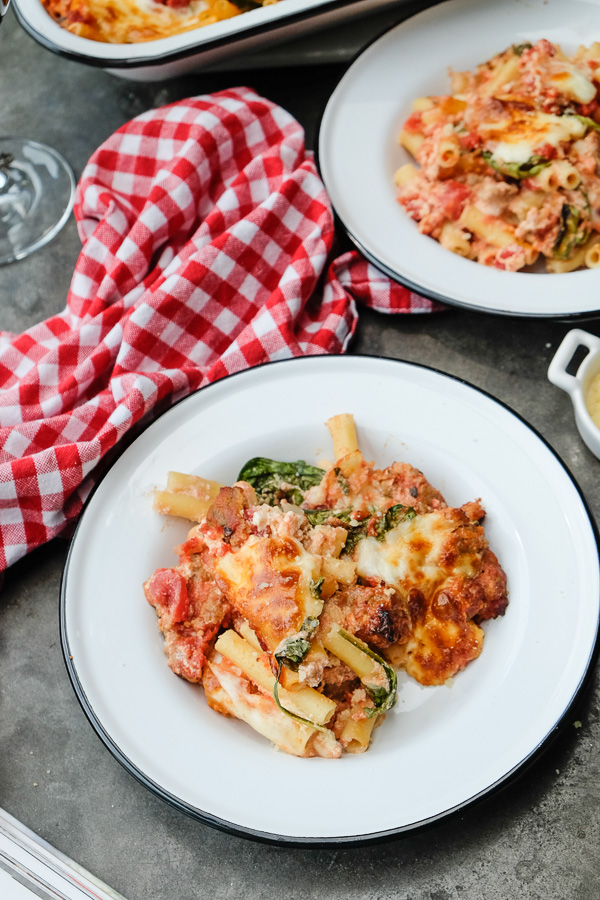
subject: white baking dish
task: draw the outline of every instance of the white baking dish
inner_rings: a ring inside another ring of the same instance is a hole
[[[329,27],[348,20],[402,5],[405,0],[286,0],[198,29],[153,41],[136,44],[112,44],[94,41],[74,35],[59,26],[47,13],[39,0],[12,0],[20,24],[43,46],[70,59],[108,69],[119,76],[140,81],[158,81],[219,62],[235,54],[248,53],[279,41],[299,37],[317,29]]]

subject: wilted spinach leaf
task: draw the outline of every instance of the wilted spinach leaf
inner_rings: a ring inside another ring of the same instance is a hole
[[[321,482],[324,475],[324,471],[301,460],[293,462],[283,462],[261,457],[257,457],[248,461],[242,468],[238,476],[238,480],[245,481],[254,488],[259,502],[276,505],[283,499],[298,505],[303,501],[305,491]]]
[[[367,536],[368,528],[371,516],[360,521],[357,525],[348,527],[348,533],[342,552],[343,555],[350,555],[354,550],[360,540]]]
[[[340,627],[339,633],[346,641],[359,649],[376,662],[383,668],[387,681],[387,686],[377,685],[371,685],[360,679],[363,685],[374,704],[374,708],[365,709],[366,716],[370,718],[377,714],[386,712],[394,706],[397,700],[397,676],[395,671],[389,663],[376,653],[365,643]]]
[[[560,225],[558,234],[553,251],[553,256],[560,259],[568,259],[576,248],[585,242],[589,235],[589,230],[584,223],[581,211],[572,205],[564,203],[561,210]]]
[[[593,129],[600,132],[600,125],[592,119],[586,116],[581,115],[577,114],[572,114],[572,117],[577,119],[588,127]]]
[[[311,592],[315,598],[320,599],[322,586],[324,582],[324,578],[322,577],[315,581],[311,581],[310,588]]]
[[[485,150],[482,154],[484,158],[493,169],[507,176],[517,179],[523,179],[534,175],[550,164],[550,161],[539,155],[533,155],[525,162],[521,163],[500,161],[495,159],[490,151]]]
[[[348,533],[342,553],[346,555],[350,555],[360,540],[370,534],[376,536],[378,540],[382,540],[386,533],[397,526],[401,522],[415,517],[416,513],[413,507],[408,507],[401,504],[395,504],[386,511],[376,510],[369,515],[359,521],[354,519],[355,514],[352,509],[336,510],[303,510],[312,526],[323,524],[336,519],[342,522]],[[355,524],[351,524],[354,520]]]
[[[407,507],[402,504],[396,504],[385,511],[377,511],[354,526],[348,527],[348,535],[342,553],[346,555],[350,555],[360,540],[372,533],[379,540],[383,540],[386,534],[401,522],[415,517],[417,512],[411,507]]]
[[[284,707],[281,703],[279,696],[279,683],[283,664],[281,659],[278,662],[278,669],[273,688],[273,696],[276,704],[280,711],[301,724],[307,725],[320,731],[325,732],[328,730],[323,726],[309,720],[296,714]]]
[[[376,521],[375,528],[378,540],[382,540],[387,532],[394,528],[403,521],[415,518],[416,513],[413,507],[407,507],[402,504],[396,504],[388,509],[381,518]]]
[[[297,671],[300,664],[310,649],[310,640],[315,631],[318,626],[319,622],[318,618],[308,616],[303,622],[299,632],[283,640],[274,653],[275,659],[280,662],[293,671]],[[318,585],[319,589],[323,580],[323,578]]]
[[[286,709],[280,702],[279,693],[279,684],[283,665],[296,672],[300,664],[310,649],[310,640],[318,626],[319,622],[317,618],[308,616],[304,621],[299,632],[283,641],[274,653],[278,666],[277,675],[274,683],[273,692],[274,699],[279,709],[293,719],[303,724],[325,731],[323,727]]]
[[[304,512],[310,523],[313,527],[320,524],[324,524],[333,519],[338,519],[345,524],[349,523],[352,513],[351,509],[342,510],[320,509],[310,510],[312,509],[305,509]]]

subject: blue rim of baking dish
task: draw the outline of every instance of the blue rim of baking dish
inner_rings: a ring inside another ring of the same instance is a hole
[[[179,811],[194,819],[225,833],[272,845],[311,848],[341,845],[347,847],[372,845],[386,842],[426,830],[457,816],[466,810],[487,801],[523,776],[549,748],[562,732],[572,712],[582,698],[590,684],[600,649],[600,596],[598,600],[598,611],[594,641],[585,670],[562,714],[541,741],[516,765],[495,782],[463,802],[427,819],[392,829],[367,834],[329,837],[294,836],[271,833],[232,823],[187,803],[166,790],[142,772],[126,755],[107,732],[97,716],[79,680],[69,645],[66,622],[66,588],[69,566],[81,522],[88,511],[91,498],[118,458],[119,454],[96,484],[86,501],[70,545],[61,579],[59,618],[60,638],[64,661],[76,696],[91,726],[113,756],[138,782]],[[381,360],[432,372],[472,389],[505,409],[535,435],[562,467],[579,497],[588,519],[595,541],[600,569],[600,533],[593,514],[580,486],[558,453],[536,428],[510,406],[487,391],[462,378],[445,372],[435,367],[380,355],[352,354],[353,358]],[[332,357],[326,353],[269,362],[252,368],[263,368]],[[175,407],[195,396],[197,390],[163,410],[146,427],[152,424]],[[247,374],[248,370],[241,370],[200,389],[206,391],[223,382]],[[146,429],[144,427],[127,446],[135,443]]]
[[[250,25],[238,33],[204,41],[181,49],[159,53],[146,57],[132,57],[119,59],[91,56],[61,47],[34,27],[19,8],[19,0],[13,0],[12,5],[19,22],[26,32],[45,48],[64,58],[100,68],[123,69],[152,67],[177,61],[198,54],[230,45],[246,39],[275,32],[281,28],[295,25],[310,18],[350,6],[361,0],[324,0],[323,5],[306,11],[290,14],[276,20],[259,25]],[[97,46],[101,42],[89,41]],[[205,29],[197,29],[201,34]]]
[[[424,287],[408,278],[396,270],[389,267],[363,246],[361,241],[346,224],[332,203],[336,232],[344,233],[357,250],[373,265],[393,281],[413,292],[430,300],[479,313],[517,318],[540,318],[546,320],[563,321],[569,323],[586,321],[599,318],[600,310],[593,311],[550,313],[534,314],[530,312],[521,312],[498,309],[488,310],[467,302],[454,299],[446,295]],[[316,124],[314,146],[314,159],[321,178],[327,190],[320,163],[320,144],[322,124],[331,97],[346,75],[349,70],[366,51],[391,31],[415,17],[450,0],[433,0],[433,2],[415,12],[399,16],[397,21],[387,26],[369,40],[348,62],[332,90],[329,98],[322,110]]]

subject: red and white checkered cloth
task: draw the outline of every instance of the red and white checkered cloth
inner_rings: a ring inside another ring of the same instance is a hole
[[[328,264],[335,231],[330,203],[310,153],[305,150],[303,129],[287,112],[245,88],[185,100],[144,114],[122,127],[95,152],[84,171],[76,194],[75,215],[83,244],[64,311],[18,335],[0,334],[0,570],[65,529],[78,516],[102,459],[147,414],[223,376],[266,361],[308,354],[343,353],[358,324],[355,299],[383,312],[429,312],[435,305],[390,281],[353,251]]]

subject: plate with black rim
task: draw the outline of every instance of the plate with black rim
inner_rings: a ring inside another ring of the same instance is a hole
[[[85,714],[112,754],[143,784],[177,808],[203,822],[238,835],[281,844],[316,845],[375,842],[434,823],[495,791],[531,760],[557,730],[584,685],[596,653],[600,600],[600,573],[597,529],[573,477],[545,441],[514,412],[476,387],[427,367],[377,357],[309,357],[272,363],[228,377],[187,397],[152,423],[123,453],[91,496],[76,531],[66,564],[61,593],[61,638],[68,672]],[[167,666],[154,612],[144,598],[142,584],[156,568],[176,564],[173,548],[185,538],[188,527],[182,520],[162,518],[152,511],[152,493],[174,469],[232,484],[244,462],[258,455],[315,462],[332,454],[325,420],[339,412],[354,413],[362,452],[380,467],[401,459],[419,468],[453,506],[481,497],[486,513],[486,535],[508,575],[510,603],[505,616],[485,624],[484,652],[448,685],[424,688],[400,672],[398,703],[375,731],[371,748],[364,754],[346,754],[340,759],[300,759],[278,751],[245,724],[219,715],[208,708],[202,688],[176,677]],[[385,786],[360,797],[362,784]]]
[[[412,101],[421,96],[447,94],[450,88],[448,70],[469,70],[512,45],[545,38],[559,44],[566,54],[600,39],[600,21],[593,6],[584,0],[570,0],[567,16],[563,0],[489,0],[478,4],[468,0],[448,0],[393,27],[360,53],[339,82],[324,111],[319,132],[318,153],[320,171],[335,210],[348,235],[365,256],[391,278],[432,299],[490,313],[517,316],[574,318],[589,316],[600,311],[599,275],[594,268],[556,275],[536,271],[506,272],[460,257],[418,231],[417,225],[396,201],[393,177],[397,167],[413,159],[397,142],[400,128],[412,110]]]

